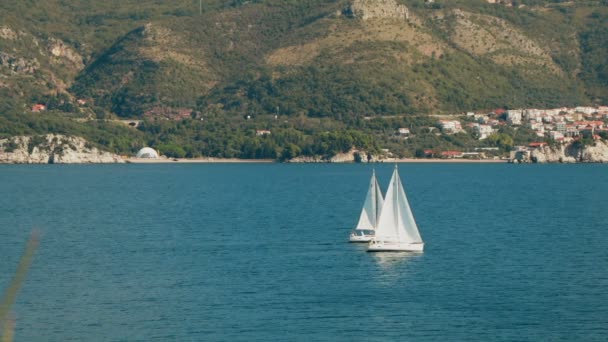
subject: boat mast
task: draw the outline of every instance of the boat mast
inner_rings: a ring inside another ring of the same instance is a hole
[[[394,192],[393,196],[394,196],[393,200],[394,210],[394,218],[395,228],[397,233],[398,241],[401,241],[401,236],[399,224],[400,220],[399,221],[400,216],[399,209],[400,211],[399,205],[399,201],[398,194],[399,196],[400,177],[399,179],[397,164],[395,164],[395,168],[393,176],[394,176],[393,182],[394,182],[393,190]]]
[[[374,230],[376,229],[377,225],[378,216],[377,195],[377,190],[376,192],[377,186],[377,180],[375,174],[375,168],[373,168],[373,174],[372,172],[373,182],[372,186],[373,198],[372,196],[373,203],[373,207],[374,219],[373,226]]]

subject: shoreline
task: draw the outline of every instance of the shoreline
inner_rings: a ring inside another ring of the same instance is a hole
[[[209,157],[207,158],[156,158],[152,159],[140,158],[127,158],[123,159],[125,163],[140,164],[181,163],[276,163],[276,161],[272,159],[249,159],[227,158],[219,158]]]
[[[401,158],[397,159],[390,159],[379,161],[379,163],[508,163],[508,159],[469,159],[455,158],[451,159],[429,158]]]
[[[202,163],[280,163],[279,161],[272,159],[249,159],[227,158],[216,158],[210,157],[208,158],[158,158],[154,159],[134,158],[125,158],[123,162],[134,164],[164,164],[179,163],[183,164]],[[397,159],[387,159],[364,163],[359,164],[393,163],[506,163],[509,161],[505,159],[459,159],[419,158],[399,158]],[[339,162],[321,161],[316,162],[285,162],[285,164],[357,164],[353,161]]]

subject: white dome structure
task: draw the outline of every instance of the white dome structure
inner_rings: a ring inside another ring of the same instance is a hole
[[[152,159],[157,158],[159,157],[157,151],[149,147],[145,147],[141,149],[140,149],[137,154],[136,157],[139,158],[143,158]]]

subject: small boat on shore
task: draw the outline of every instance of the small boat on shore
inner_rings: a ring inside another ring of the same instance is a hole
[[[399,176],[396,164],[386,195],[385,201],[377,223],[374,237],[370,240],[367,252],[423,252],[424,244],[421,237],[407,198]]]
[[[368,242],[372,239],[380,213],[382,209],[384,200],[381,190],[376,178],[374,169],[370,182],[358,223],[354,230],[353,229],[349,237],[349,242]]]

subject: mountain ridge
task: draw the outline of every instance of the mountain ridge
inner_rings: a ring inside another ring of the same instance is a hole
[[[87,0],[34,2],[10,0],[0,4],[0,113],[11,126],[0,131],[2,137],[29,131],[43,134],[45,125],[79,131],[94,132],[95,142],[116,152],[135,149],[135,142],[141,143],[143,135],[116,128],[110,132],[127,132],[128,138],[99,133],[110,126],[94,121],[119,118],[195,120],[199,123],[145,123],[136,129],[144,134],[147,144],[183,145],[186,154],[223,153],[233,157],[235,148],[227,141],[217,144],[231,134],[245,134],[259,146],[263,145],[255,130],[280,127],[301,132],[282,142],[303,147],[315,139],[322,144],[324,129],[337,129],[348,137],[347,128],[367,129],[361,118],[411,116],[413,121],[424,121],[418,115],[449,113],[500,108],[548,108],[608,103],[608,1],[569,2],[530,0],[492,4],[484,0],[316,0],[296,1],[262,0],[225,2],[208,0],[197,3],[181,0],[168,3],[132,0],[91,3]],[[57,124],[54,117],[47,121],[41,116],[20,116],[38,103],[46,105],[48,115],[73,122]],[[278,150],[286,149],[272,136]],[[235,137],[235,145],[245,144]],[[206,133],[195,130],[214,128]]]
[[[198,16],[183,9],[182,16],[153,15],[144,1],[138,26],[117,17],[126,31],[117,37],[112,45],[102,50],[72,36],[63,38],[41,34],[39,49],[11,48],[11,43],[30,35],[23,27],[3,26],[0,32],[0,46],[4,55],[20,61],[21,69],[28,70],[34,68],[48,74],[43,80],[55,84],[43,89],[32,89],[31,93],[38,96],[42,93],[65,92],[81,97],[94,97],[102,109],[123,116],[141,116],[145,110],[158,105],[194,106],[198,97],[207,97],[214,87],[238,87],[244,73],[251,72],[258,76],[302,73],[301,67],[318,67],[339,65],[354,75],[368,63],[381,70],[385,64],[392,64],[399,82],[407,81],[418,66],[427,63],[451,83],[443,90],[441,84],[434,83],[431,74],[415,81],[421,82],[420,89],[402,88],[411,99],[431,94],[425,105],[413,105],[409,110],[464,110],[469,104],[453,100],[474,96],[474,89],[465,89],[464,94],[458,95],[457,83],[471,83],[461,75],[442,72],[438,62],[447,54],[456,55],[450,62],[454,69],[463,67],[486,78],[500,77],[501,71],[514,73],[504,84],[514,92],[519,92],[512,83],[521,83],[525,87],[539,88],[535,79],[540,77],[565,86],[557,90],[567,92],[577,89],[575,99],[578,103],[594,101],[583,92],[598,94],[602,92],[587,90],[583,80],[578,78],[583,60],[578,39],[563,45],[555,45],[556,36],[544,37],[545,32],[532,32],[514,22],[511,16],[523,21],[537,20],[567,31],[566,35],[576,38],[577,30],[554,20],[565,15],[547,5],[520,9],[488,4],[481,1],[457,1],[436,7],[423,5],[421,1],[369,0],[349,1],[308,1],[304,3],[268,1],[234,2],[231,7],[216,9]],[[122,99],[143,105],[143,109],[113,103]],[[495,101],[492,105],[518,105],[502,93],[502,104]],[[569,104],[549,101],[541,93],[536,102],[554,105]],[[590,9],[582,6],[575,8],[573,18]],[[598,3],[592,12],[599,16],[606,11]],[[455,96],[433,96],[439,91],[451,91]],[[570,61],[560,63],[560,57],[571,55]],[[476,100],[470,104],[485,107],[485,103]],[[484,68],[483,63],[492,64],[493,72]],[[206,102],[219,102],[219,98],[207,98]],[[181,82],[181,85],[167,86],[168,82]],[[137,13],[131,13],[128,18],[139,18]],[[161,85],[150,89],[151,81]],[[476,62],[465,62],[470,57]],[[380,90],[390,92],[390,87]]]

